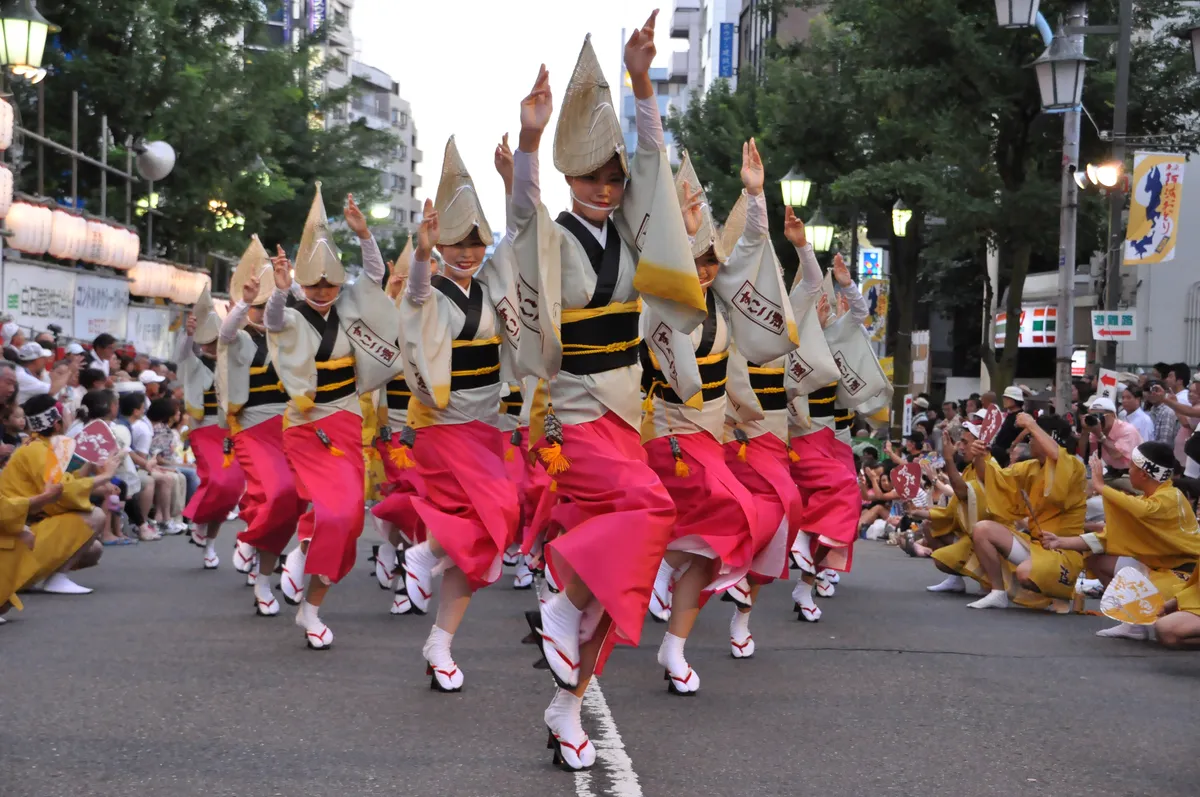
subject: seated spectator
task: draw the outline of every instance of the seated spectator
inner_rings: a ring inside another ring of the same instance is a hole
[[[114,337],[107,333],[102,333],[94,339],[88,361],[88,367],[103,372],[107,378],[112,372],[112,361],[115,355],[116,341]]]
[[[1088,406],[1089,412],[1084,416],[1083,425],[1088,435],[1079,453],[1084,455],[1092,451],[1098,452],[1107,470],[1105,482],[1128,493],[1133,489],[1128,476],[1133,450],[1143,442],[1136,428],[1128,422],[1117,419],[1115,406],[1110,398],[1099,396],[1092,399]]]
[[[156,519],[159,531],[165,534],[181,534],[187,527],[182,518],[182,513],[187,501],[187,482],[184,474],[176,469],[179,464],[175,449],[178,438],[169,425],[180,410],[174,400],[162,397],[152,402],[143,419],[139,423],[151,425],[151,436],[147,450],[149,460],[155,468],[153,475],[156,481],[155,496]],[[134,433],[134,447],[138,449],[140,433]]]
[[[987,596],[969,605],[973,608],[1007,608],[1010,598],[1028,608],[1054,608],[1063,612],[1070,607],[1060,602],[1072,599],[1076,580],[1083,567],[1083,555],[1077,551],[1044,549],[1040,541],[1044,532],[1052,532],[1056,538],[1082,535],[1086,508],[1085,469],[1083,463],[1069,452],[1073,447],[1068,423],[1056,415],[1035,419],[1025,412],[1017,417],[1018,428],[1029,430],[1034,459],[1003,469],[983,457],[982,445],[977,444],[973,452],[991,520],[980,520],[972,531],[975,554],[991,588]]]
[[[9,463],[0,473],[0,497],[7,507],[24,505],[26,511],[5,512],[10,523],[22,514],[21,548],[0,546],[0,603],[13,605],[13,594],[20,589],[31,586],[40,591],[58,594],[87,594],[93,590],[76,584],[67,574],[72,571],[92,566],[99,561],[101,549],[96,542],[104,516],[92,503],[92,498],[103,499],[110,491],[110,481],[117,466],[115,459],[106,464],[96,477],[67,473],[66,468],[73,445],[63,434],[61,415],[52,397],[41,394],[30,399],[24,406],[32,440],[14,453]]]
[[[56,395],[66,386],[69,376],[69,369],[65,366],[57,366],[53,373],[47,370],[53,354],[35,342],[28,342],[18,350],[21,363],[17,370],[18,388],[17,404],[22,404],[34,395],[47,394]]]
[[[1049,532],[1042,533],[1042,545],[1050,550],[1074,550],[1087,554],[1086,566],[1106,585],[1122,565],[1118,557],[1131,557],[1147,567],[1152,582],[1166,601],[1180,592],[1200,557],[1200,529],[1188,500],[1171,482],[1178,465],[1169,446],[1151,441],[1139,445],[1133,453],[1129,480],[1140,495],[1129,495],[1104,483],[1100,458],[1094,455],[1091,463],[1093,487],[1103,499],[1104,521],[1102,530],[1086,532],[1078,537],[1059,537]],[[1145,640],[1148,636],[1148,627],[1122,623],[1098,632],[1098,636]]]
[[[137,512],[131,512],[127,503],[127,514],[138,529],[139,538],[143,541],[161,540],[162,535],[149,520],[151,511],[154,507],[158,483],[153,476],[156,470],[149,456],[149,444],[153,434],[152,426],[148,423],[143,423],[145,411],[145,393],[131,391],[119,395],[119,415],[114,431],[127,431],[128,443],[121,437],[122,444],[128,446],[128,458],[135,467],[135,475],[141,485],[137,493]]]
[[[15,364],[20,362],[19,350],[26,342],[25,336],[19,325],[12,321],[10,316],[5,316],[6,320],[0,328],[0,335],[3,339],[4,349],[4,359]]]

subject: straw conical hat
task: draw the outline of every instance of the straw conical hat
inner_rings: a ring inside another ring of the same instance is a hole
[[[333,285],[342,285],[345,281],[345,273],[339,254],[328,226],[328,220],[321,192],[321,184],[318,180],[315,187],[315,195],[305,224],[295,265],[295,279],[302,286],[306,287],[315,285],[324,279]]]
[[[727,258],[732,253],[738,241],[744,233],[747,221],[748,203],[748,195],[743,191],[731,211],[720,233],[721,248]]]
[[[267,301],[274,289],[272,270],[268,254],[257,235],[253,235],[250,243],[241,258],[231,280],[230,287],[230,297],[235,302],[241,301],[243,288],[247,282],[255,277],[259,277],[259,290],[251,305],[261,305]]]
[[[438,214],[439,228],[438,245],[451,245],[459,243],[477,228],[479,236],[485,245],[490,245],[493,239],[491,229],[486,220],[472,179],[456,147],[455,140],[452,135],[446,145],[442,171],[435,200],[435,209]]]
[[[698,189],[702,192],[700,199],[702,203],[700,225],[692,241],[692,253],[693,259],[701,258],[711,247],[719,261],[724,262],[728,253],[723,247],[722,238],[718,235],[706,194],[690,160],[690,155],[685,153],[680,167],[676,175],[675,184],[681,208],[686,204],[688,197],[684,186],[685,182],[692,194]]]
[[[567,177],[576,177],[591,174],[607,163],[615,155],[619,156],[623,170],[629,174],[623,134],[608,82],[604,78],[600,65],[590,41],[590,34],[585,40],[562,103],[556,129],[554,145],[554,166]]]
[[[194,342],[201,345],[205,345],[216,341],[220,328],[220,320],[214,308],[209,284],[205,284],[193,307],[193,312],[197,320],[197,326],[193,338]]]

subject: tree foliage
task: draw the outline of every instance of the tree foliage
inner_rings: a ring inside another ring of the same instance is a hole
[[[352,87],[324,93],[320,85],[323,30],[289,48],[257,49],[240,44],[247,26],[262,22],[265,4],[255,0],[42,0],[41,12],[63,29],[48,45],[44,111],[47,135],[58,142],[70,142],[70,92],[79,93],[79,139],[83,150],[94,157],[99,151],[101,116],[105,114],[113,136],[112,163],[123,167],[125,140],[165,140],[175,148],[178,162],[170,176],[155,185],[161,216],[155,219],[155,247],[158,255],[199,263],[207,251],[236,256],[243,250],[251,233],[257,232],[267,246],[297,244],[316,180],[323,181],[328,211],[338,215],[344,193],[353,192],[364,205],[380,195],[378,173],[365,164],[390,152],[395,146],[393,135],[358,124],[325,127],[322,120],[330,108],[347,103]],[[66,157],[47,151],[46,193],[61,201],[70,197],[69,164]],[[86,210],[99,213],[99,172],[84,165],[79,171],[79,192]],[[32,194],[36,189],[33,148],[27,145],[17,187]],[[29,86],[18,86],[18,103],[30,128],[37,110],[37,93]],[[123,218],[124,185],[109,179],[108,215]],[[231,217],[245,220],[241,226],[220,221],[209,204],[214,200]],[[135,199],[147,196],[145,182],[135,185]]]
[[[888,241],[892,293],[890,335],[898,397],[907,391],[911,369],[910,337],[918,301],[928,302],[935,312],[982,306],[984,294],[1005,295],[1012,318],[1018,314],[1026,274],[1057,267],[1063,117],[1043,113],[1031,63],[1045,48],[1035,29],[1003,30],[996,25],[994,5],[968,0],[828,0],[774,0],[767,13],[779,13],[786,6],[824,7],[805,42],[778,45],[760,85],[752,86],[753,118],[729,112],[746,106],[722,87],[694,101],[675,129],[678,140],[695,154],[730,145],[714,124],[732,118],[738,135],[758,134],[770,174],[778,178],[793,164],[817,182],[813,197],[834,220],[846,225],[856,216],[867,218],[871,237]],[[1187,16],[1182,2],[1153,0],[1138,4],[1137,28],[1152,32],[1134,41],[1128,129],[1135,134],[1174,133],[1180,145],[1194,147],[1200,134],[1191,115],[1200,104],[1200,83],[1191,69],[1190,54],[1160,22]],[[1111,130],[1115,41],[1090,36],[1087,53],[1099,60],[1087,73],[1084,102],[1100,127]],[[1081,204],[1077,263],[1105,246],[1107,211],[1098,199],[1084,197]],[[996,358],[988,345],[980,347],[996,384],[1007,384],[1016,372],[1016,335],[1008,335],[1006,349]],[[728,166],[715,158],[712,165],[697,157],[697,174],[715,188],[714,205],[726,202]],[[899,239],[891,231],[890,208],[899,198],[915,211],[906,237]],[[1102,161],[1108,147],[1085,122],[1081,160]],[[1117,0],[1090,3],[1092,24],[1115,23]],[[1000,285],[988,285],[986,259],[989,248],[999,253]],[[1066,1],[1046,0],[1042,11],[1053,20],[1066,10]],[[772,215],[772,227],[781,228],[781,209]]]

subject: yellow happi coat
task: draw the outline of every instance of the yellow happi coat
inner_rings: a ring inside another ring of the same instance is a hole
[[[1166,601],[1176,596],[1194,571],[1200,555],[1200,529],[1191,506],[1186,497],[1168,479],[1150,496],[1133,496],[1107,486],[1102,491],[1105,514],[1105,528],[1101,531],[1082,535],[1092,553],[1132,557],[1148,568],[1151,580]]]
[[[15,451],[8,463],[0,472],[0,605],[10,601],[19,608],[20,603],[14,594],[21,588],[49,577],[90,540],[94,533],[85,518],[93,509],[90,498],[95,479],[77,477],[65,472],[64,459],[70,461],[69,453],[57,455],[47,439],[39,437]],[[44,492],[47,484],[63,483],[63,493],[55,502],[45,506],[35,517],[27,517],[29,501]],[[35,534],[35,546],[31,552],[18,537],[26,524]]]
[[[1070,606],[1054,602],[1073,598],[1076,580],[1083,568],[1084,554],[1077,551],[1044,549],[1039,542],[1043,531],[1062,537],[1083,535],[1086,512],[1086,476],[1083,462],[1060,447],[1057,459],[1043,463],[1033,459],[1003,469],[992,459],[983,477],[986,505],[994,520],[1009,526],[1030,551],[1030,579],[1040,591],[1032,592],[1021,587],[1013,575],[1015,568],[1006,561],[1002,562],[1005,576],[1005,587],[1014,601],[1029,608],[1054,608],[1065,613]],[[1029,518],[1028,530],[1017,530],[1015,523]]]

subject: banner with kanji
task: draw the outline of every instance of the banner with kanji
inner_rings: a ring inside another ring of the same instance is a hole
[[[1186,158],[1183,154],[1138,152],[1134,156],[1134,166],[1130,191],[1130,205],[1123,257],[1124,265],[1150,264],[1166,262],[1174,259],[1185,170]]]
[[[1018,346],[1022,348],[1041,347],[1052,347],[1056,345],[1057,335],[1057,308],[1053,306],[1035,306],[1022,309],[1019,321],[1011,331],[1019,335]],[[1003,347],[1010,331],[1006,312],[998,312],[995,316],[995,328],[994,341],[996,349]]]

